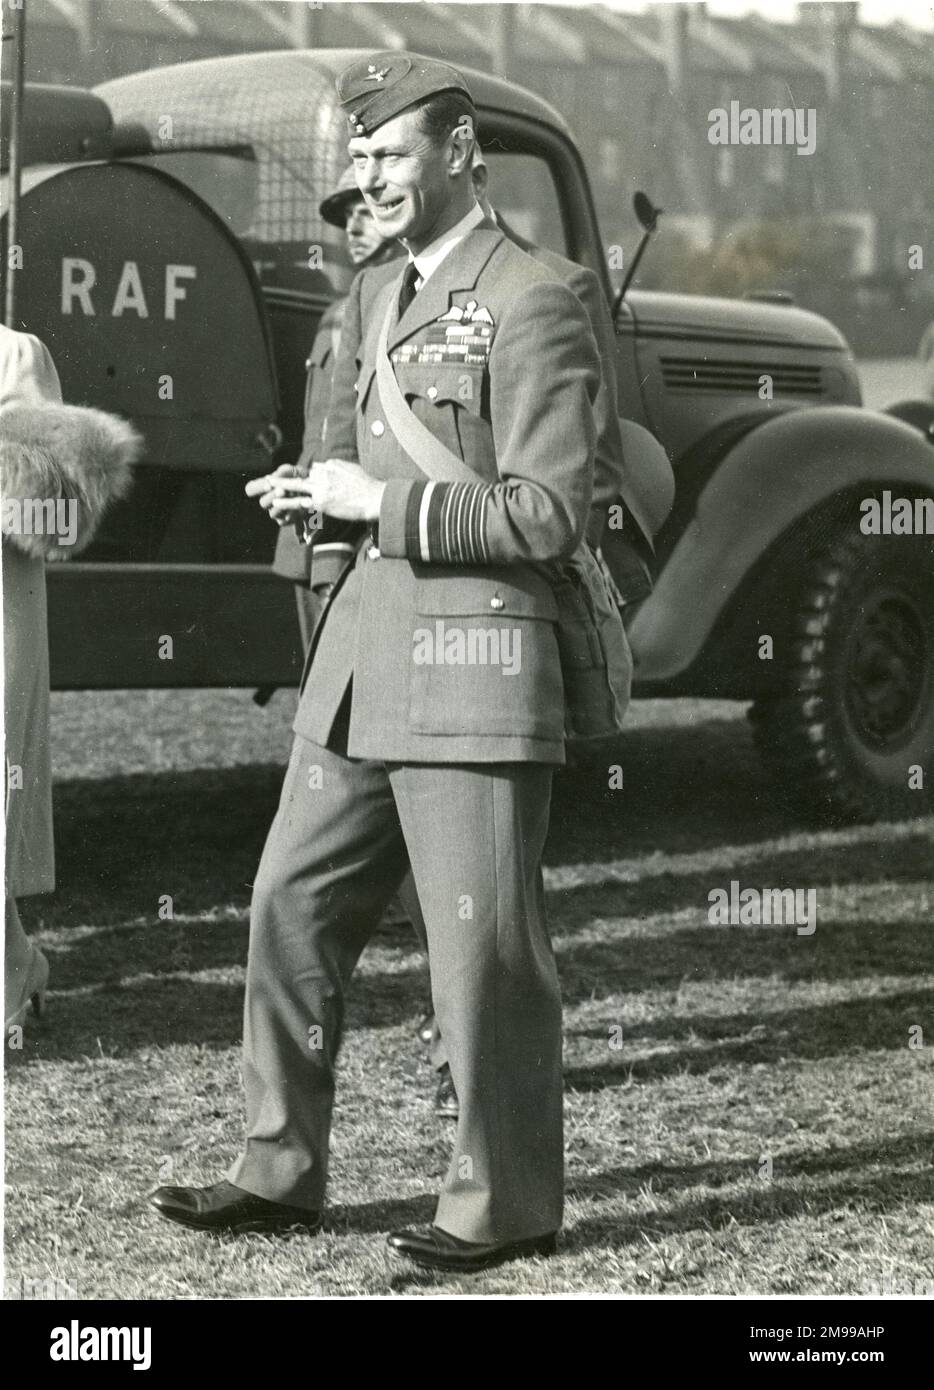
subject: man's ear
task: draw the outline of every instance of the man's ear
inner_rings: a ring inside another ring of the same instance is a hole
[[[449,173],[453,176],[458,176],[466,169],[471,168],[475,138],[475,132],[472,118],[465,114],[461,118],[458,124],[452,132],[449,156]]]
[[[489,171],[485,164],[472,165],[471,174],[474,190],[478,200],[486,198],[488,192],[489,182]]]

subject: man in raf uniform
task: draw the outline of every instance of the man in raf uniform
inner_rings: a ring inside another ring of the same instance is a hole
[[[335,1067],[347,979],[410,863],[427,925],[433,999],[461,1106],[453,1152],[432,1226],[390,1234],[390,1249],[426,1266],[468,1272],[519,1256],[552,1252],[563,1203],[561,1008],[556,968],[545,921],[541,865],[554,767],[564,761],[564,696],[548,564],[572,555],[584,535],[591,501],[599,359],[585,312],[572,292],[505,237],[476,204],[470,179],[475,112],[463,77],[446,65],[395,51],[352,65],[338,80],[357,180],[384,236],[402,238],[409,263],[366,270],[353,282],[326,435],[326,456],[305,479],[278,476],[250,486],[277,519],[291,521],[305,505],[330,520],[367,522],[370,532],[325,608],[307,662],[289,769],[255,882],[247,983],[243,1069],[248,1121],[246,1144],[227,1181],[204,1189],[161,1188],[152,1199],[163,1216],[206,1230],[249,1230],[318,1225],[324,1200]],[[462,470],[457,482],[429,478],[400,443],[399,391],[416,423]],[[356,408],[336,410],[338,380],[356,376]]]
[[[593,495],[586,531],[588,541],[594,548],[606,543],[608,510],[622,499],[629,514],[625,537],[614,533],[615,546],[630,546],[643,556],[651,528],[641,490],[627,468],[622,445],[617,393],[615,336],[610,310],[598,278],[592,270],[521,237],[493,207],[488,197],[489,172],[479,145],[475,144],[472,165],[472,177],[475,196],[486,217],[500,227],[507,237],[569,286],[586,310],[601,359],[601,383],[593,408],[596,428]],[[419,1023],[419,1035],[428,1048],[431,1063],[438,1076],[434,1105],[436,1114],[449,1120],[458,1118],[458,1100],[439,1027],[432,1013]],[[407,876],[399,893],[405,912],[423,949],[427,952],[427,934],[411,876]],[[316,547],[311,566],[313,588],[319,574],[333,583],[335,573],[335,547]],[[352,408],[352,404],[335,402],[335,410]],[[355,383],[343,381],[345,391]]]

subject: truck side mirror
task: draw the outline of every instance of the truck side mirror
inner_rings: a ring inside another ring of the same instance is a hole
[[[645,192],[639,190],[633,196],[633,207],[636,218],[644,231],[651,234],[657,230],[657,221],[663,210],[655,206],[652,201]]]
[[[664,210],[655,206],[647,194],[640,190],[635,193],[633,200],[633,207],[636,217],[643,229],[643,233],[620,289],[612,304],[612,317],[615,325],[623,299],[634,276],[649,240],[657,228],[658,219]]]

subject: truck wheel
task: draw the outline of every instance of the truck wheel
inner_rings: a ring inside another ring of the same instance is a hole
[[[934,809],[934,538],[925,535],[876,537],[857,534],[839,538],[814,561],[802,580],[795,609],[790,657],[793,694],[756,701],[750,712],[755,741],[766,763],[797,810],[823,822],[907,818]]]

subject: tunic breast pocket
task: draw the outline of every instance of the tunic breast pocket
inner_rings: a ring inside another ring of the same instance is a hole
[[[452,406],[476,416],[482,414],[485,385],[485,369],[480,364],[452,363],[434,364],[406,362],[393,364],[400,390],[410,403],[418,398],[437,408]]]
[[[412,363],[394,364],[399,387],[413,411],[421,421],[483,476],[494,476],[492,435],[485,406],[487,387],[485,368],[480,364],[446,363],[440,364]]]

